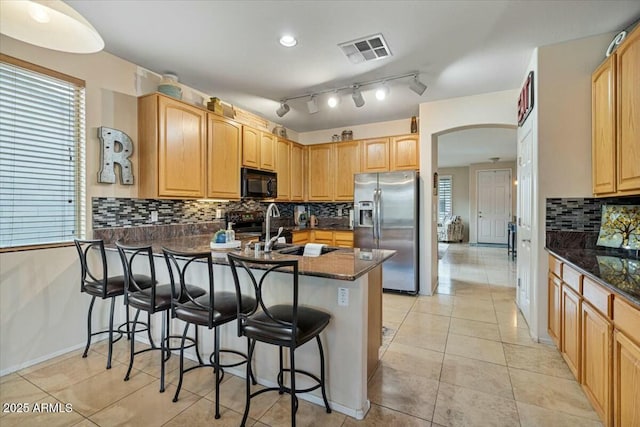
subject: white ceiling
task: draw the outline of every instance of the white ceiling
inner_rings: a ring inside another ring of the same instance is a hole
[[[471,164],[492,162],[491,157],[499,157],[500,161],[514,161],[516,157],[516,128],[487,127],[485,128],[473,128],[451,132],[438,137],[438,168],[449,167],[467,166]]]
[[[418,114],[418,103],[520,87],[534,47],[623,29],[640,16],[640,1],[536,1],[213,1],[193,0],[175,1],[143,0],[73,0],[67,2],[92,23],[104,38],[107,51],[158,73],[175,72],[184,84],[253,112],[296,131],[301,132],[405,118]],[[410,72],[419,72],[421,81],[429,86],[421,97],[408,90],[408,79],[390,82],[391,94],[386,102],[377,101],[369,89],[364,91],[365,107],[355,108],[349,94],[344,91],[341,105],[331,111],[320,98],[321,111],[313,115],[307,114],[306,99],[290,102],[291,111],[281,119],[274,114],[280,99]],[[350,63],[337,44],[376,33],[383,33],[393,54],[391,58],[359,64]],[[293,33],[299,40],[297,47],[286,49],[277,43],[284,32]]]

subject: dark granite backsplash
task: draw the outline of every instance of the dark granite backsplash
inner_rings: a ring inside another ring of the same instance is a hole
[[[548,198],[546,201],[546,231],[574,231],[593,232],[598,233],[600,229],[602,206],[611,204],[622,205],[631,205],[640,204],[640,197],[614,197],[610,198]]]
[[[106,244],[112,244],[119,240],[126,242],[138,242],[170,239],[180,237],[186,237],[196,235],[212,235],[217,231],[225,228],[225,220],[213,220],[215,221],[187,224],[151,225],[132,227],[113,227],[98,229],[94,229],[93,239],[103,239]]]

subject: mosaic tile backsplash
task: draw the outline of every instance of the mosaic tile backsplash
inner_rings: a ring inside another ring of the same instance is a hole
[[[611,198],[548,198],[546,201],[546,231],[570,231],[593,232],[597,233],[600,229],[602,208],[603,205],[635,205],[640,204],[640,197],[613,197]]]
[[[97,229],[113,227],[130,227],[153,224],[150,220],[151,212],[158,211],[158,221],[153,223],[159,225],[200,223],[209,222],[215,219],[216,209],[220,209],[224,212],[234,210],[266,210],[268,203],[248,199],[236,202],[209,202],[193,200],[169,200],[147,199],[112,198],[93,197],[92,202],[93,229]],[[294,206],[299,205],[307,206],[307,211],[319,217],[348,217],[348,210],[353,208],[353,203],[278,203],[278,207],[282,217],[293,217]]]

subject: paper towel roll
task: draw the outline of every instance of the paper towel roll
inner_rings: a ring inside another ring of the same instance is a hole
[[[320,256],[323,247],[327,245],[324,244],[310,243],[307,243],[304,249],[303,256],[316,257]]]

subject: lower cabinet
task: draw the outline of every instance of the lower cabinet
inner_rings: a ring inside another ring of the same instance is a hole
[[[301,230],[292,232],[292,244],[320,243],[332,246],[348,248],[353,248],[353,231],[347,231],[318,230],[312,229],[310,230]]]
[[[548,333],[558,347],[560,346],[561,322],[561,287],[562,285],[561,280],[552,273],[549,273],[548,282]]]
[[[309,239],[309,231],[305,230],[303,231],[296,231],[292,232],[292,243],[295,244],[304,244],[308,243]]]
[[[640,346],[637,345],[622,332],[615,330],[614,371],[614,423],[615,427],[636,426],[640,425],[640,404],[638,399],[640,396]]]
[[[613,326],[610,321],[587,302],[583,300],[582,309],[582,384],[586,394],[605,425],[610,425],[612,396],[611,378],[612,368],[612,348]]]
[[[349,231],[334,231],[334,246],[341,247],[349,248],[353,248],[353,241],[354,239],[353,232]]]
[[[333,247],[334,240],[333,233],[335,232],[328,230],[311,230],[310,233],[310,241],[314,243],[326,244]]]
[[[581,296],[575,292],[572,288],[563,284],[561,290],[562,302],[560,348],[562,355],[570,369],[579,382],[581,375],[580,368],[581,344]]]

